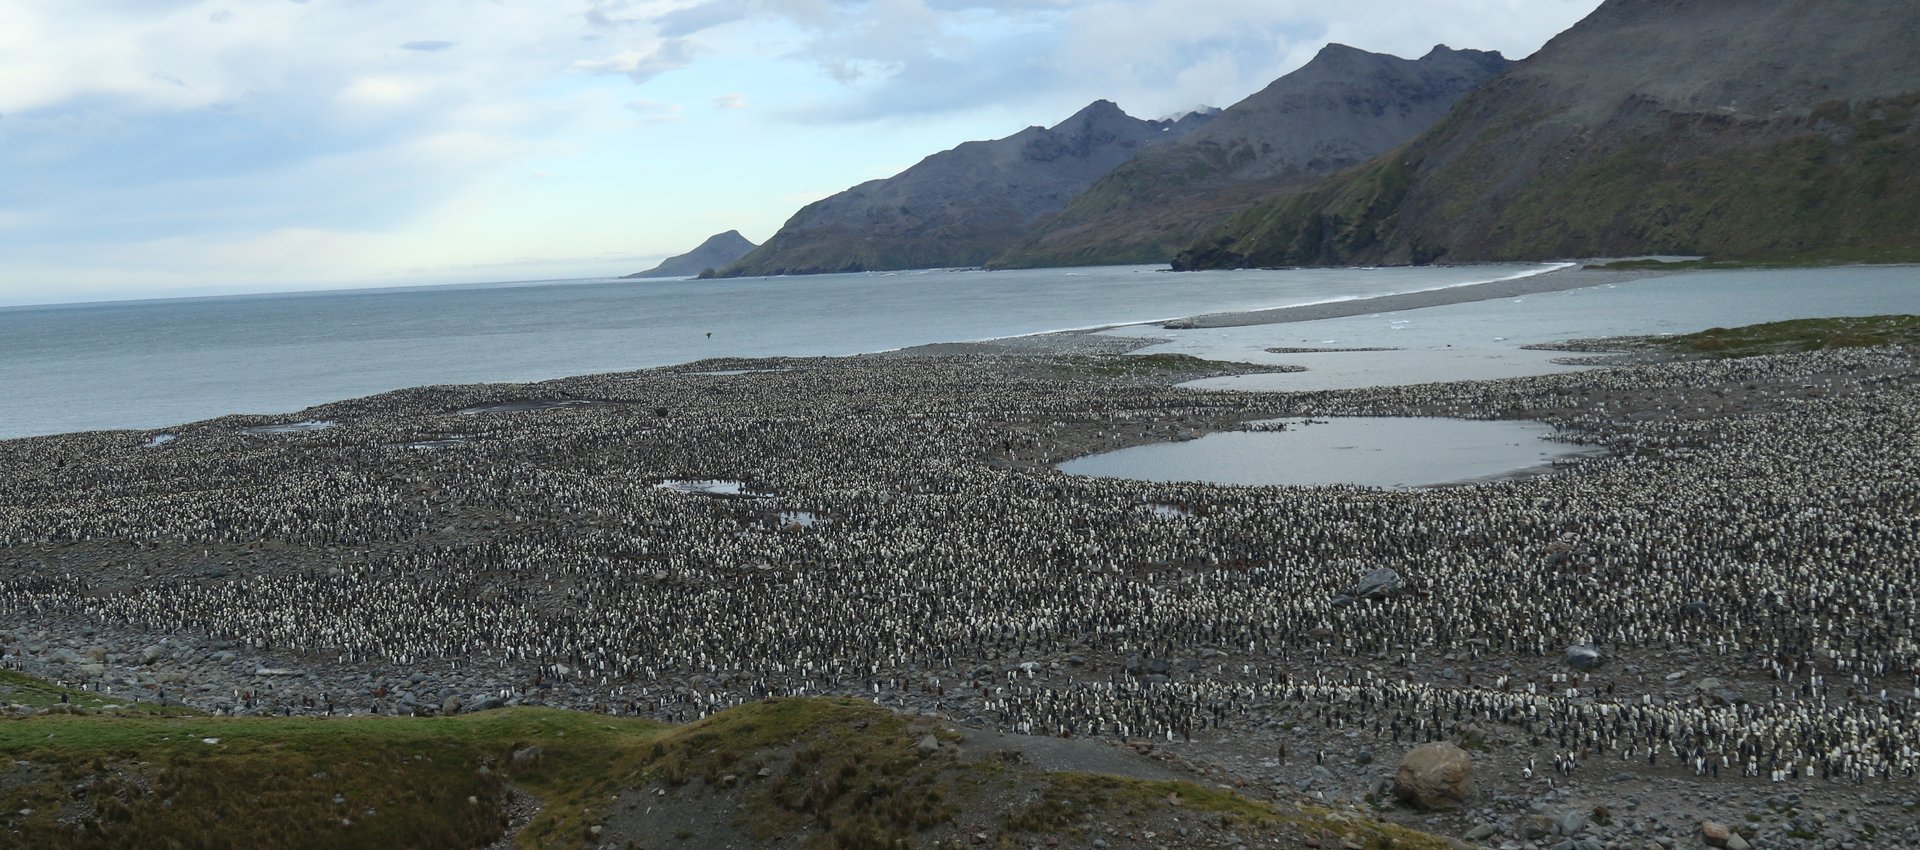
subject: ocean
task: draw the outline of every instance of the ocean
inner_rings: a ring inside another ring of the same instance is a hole
[[[285,414],[319,403],[428,384],[535,381],[569,375],[645,368],[717,357],[846,355],[920,345],[1428,290],[1538,272],[1547,265],[1169,273],[1150,266],[1008,271],[951,270],[713,281],[584,280],[210,297],[0,308],[0,439],[87,430],[160,428],[233,413]]]

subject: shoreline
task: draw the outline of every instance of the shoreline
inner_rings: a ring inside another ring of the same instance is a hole
[[[854,356],[935,356],[961,354],[1033,354],[1118,353],[1168,339],[1154,332],[1283,324],[1397,312],[1555,292],[1671,276],[1683,272],[1663,270],[1618,270],[1590,269],[1576,263],[1567,267],[1522,275],[1406,293],[1351,298],[1269,308],[1202,314],[1178,318],[1146,320],[965,341],[931,343]],[[1142,335],[1101,335],[1111,331],[1141,330]],[[1096,337],[1110,342],[1093,343]]]
[[[935,341],[889,349],[878,349],[826,356],[861,357],[919,356],[969,353],[1030,355],[1121,353],[1150,343],[1143,335],[1129,346],[1098,336],[1101,332],[1126,328],[1159,329],[1188,319],[1176,316],[1125,320],[1078,327],[1067,327],[981,338]],[[1443,303],[1501,297],[1505,291],[1491,291],[1476,297],[1464,297],[1458,293],[1477,293],[1493,287],[1557,276],[1570,271],[1545,262],[1501,264],[1523,270],[1520,274],[1480,281],[1447,284],[1438,289],[1393,295],[1346,297],[1325,301],[1243,311],[1201,314],[1206,317],[1262,317],[1280,313],[1344,308],[1362,313],[1377,312],[1390,299],[1410,299],[1405,306],[1392,309],[1414,309],[1428,304],[1420,299],[1452,298]],[[129,432],[150,434],[185,427],[206,419],[238,415],[277,419],[354,398],[356,394],[321,399],[297,408],[276,410],[226,409],[208,416],[144,425],[93,427],[48,432],[0,433],[0,442],[94,432]],[[518,379],[492,377],[479,381],[455,381],[451,383],[542,383],[593,374],[588,371]],[[679,367],[709,359],[737,359],[738,355],[706,355],[649,366],[607,370],[623,372]],[[432,288],[491,288],[537,284],[545,281],[459,285]],[[401,391],[423,385],[414,381],[361,394]],[[265,297],[333,294],[326,290],[312,292],[247,294]],[[817,354],[791,353],[777,356],[809,357]],[[430,287],[393,287],[394,292]],[[1297,321],[1305,319],[1279,319],[1273,321]],[[1267,323],[1261,319],[1244,323]]]
[[[1255,310],[1203,314],[1157,324],[1168,330],[1208,329],[1292,323],[1414,310],[1442,306],[1563,291],[1670,276],[1681,272],[1655,269],[1645,270],[1613,270],[1584,268],[1577,264],[1572,267],[1548,271],[1538,274],[1409,293]]]

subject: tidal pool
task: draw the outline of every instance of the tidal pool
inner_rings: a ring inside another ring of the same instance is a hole
[[[532,412],[579,407],[591,407],[608,405],[612,402],[588,399],[562,399],[507,402],[476,406],[461,409],[457,412],[463,415],[475,415],[520,412]]]
[[[656,487],[677,492],[695,495],[751,498],[769,498],[772,494],[753,491],[743,481],[719,479],[668,479],[660,482]]]
[[[1060,464],[1061,471],[1076,475],[1164,482],[1201,482],[1235,485],[1355,485],[1388,488],[1412,488],[1496,479],[1544,469],[1560,459],[1599,454],[1601,450],[1543,439],[1555,433],[1553,427],[1536,422],[1470,420],[1427,417],[1335,417],[1324,419],[1274,419],[1257,424],[1270,430],[1213,433],[1191,441],[1140,446],[1086,457]]]

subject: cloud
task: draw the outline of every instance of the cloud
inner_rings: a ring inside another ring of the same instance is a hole
[[[649,100],[633,100],[625,104],[626,108],[640,115],[643,122],[653,124],[678,122],[682,120],[682,105]]]
[[[636,83],[645,83],[662,73],[687,67],[692,60],[693,46],[685,39],[669,38],[650,50],[627,50],[603,59],[577,61],[570,66],[572,71],[600,75],[624,75]]]
[[[10,3],[0,39],[0,282],[95,255],[127,258],[114,274],[235,279],[265,273],[280,252],[341,269],[414,268],[430,257],[475,262],[545,251],[631,250],[635,232],[678,249],[724,227],[778,226],[788,197],[818,197],[965,139],[1001,136],[1028,124],[1053,123],[1097,98],[1111,98],[1136,115],[1163,115],[1205,104],[1224,106],[1305,61],[1328,39],[1413,57],[1439,42],[1523,55],[1594,7],[1600,0],[1089,0],[523,0],[293,3],[222,0],[108,0],[77,16],[62,3]],[[632,204],[632,186],[688,186],[671,212]],[[648,136],[644,156],[633,151],[636,125],[680,125]],[[461,212],[518,191],[484,216]],[[600,210],[586,225],[566,212]],[[684,198],[701,197],[698,221]]]
[[[415,102],[426,95],[430,90],[428,84],[420,80],[397,76],[369,76],[353,80],[339,93],[338,100],[357,107],[384,109],[406,106]]]
[[[666,38],[684,37],[729,24],[753,18],[757,11],[755,5],[744,0],[708,0],[692,6],[674,9],[658,16],[653,21],[657,35]]]
[[[896,116],[926,116],[988,109],[1069,110],[1097,98],[1113,99],[1139,114],[1158,114],[1205,104],[1225,107],[1307,61],[1330,38],[1369,50],[1417,58],[1438,42],[1524,55],[1592,9],[1599,0],[1361,0],[1337,5],[1318,0],[917,0],[868,0],[862,3],[820,1],[767,5],[764,12],[799,30],[788,55],[811,64],[843,87],[780,113],[800,121],[861,122]],[[686,11],[686,16],[725,17],[702,4]]]

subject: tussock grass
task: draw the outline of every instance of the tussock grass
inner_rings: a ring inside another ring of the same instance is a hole
[[[1340,813],[1277,807],[1204,785],[1034,770],[1013,759],[966,759],[956,734],[853,698],[768,699],[679,727],[553,709],[513,708],[450,717],[256,718],[61,713],[0,720],[0,850],[67,850],[71,848],[475,848],[499,840],[514,821],[516,794],[537,797],[540,809],[512,838],[519,848],[590,847],[604,842],[596,827],[618,822],[620,800],[666,791],[721,818],[710,832],[669,823],[674,839],[693,847],[727,833],[812,850],[874,850],[952,841],[961,809],[1007,811],[1007,797],[1032,801],[1006,815],[1001,843],[1014,833],[1081,831],[1087,824],[1145,817],[1205,818],[1222,827],[1342,836],[1368,848],[1439,848],[1438,838]],[[10,677],[9,686],[41,693],[52,685]]]
[[[469,848],[486,844],[503,833],[503,783],[515,781],[548,803],[534,826],[581,820],[585,816],[575,791],[619,759],[632,758],[665,729],[659,724],[552,710],[513,709],[449,718],[252,718],[44,715],[0,722],[0,848],[153,848],[368,847]],[[513,752],[538,745],[545,755],[532,763],[515,763]]]

